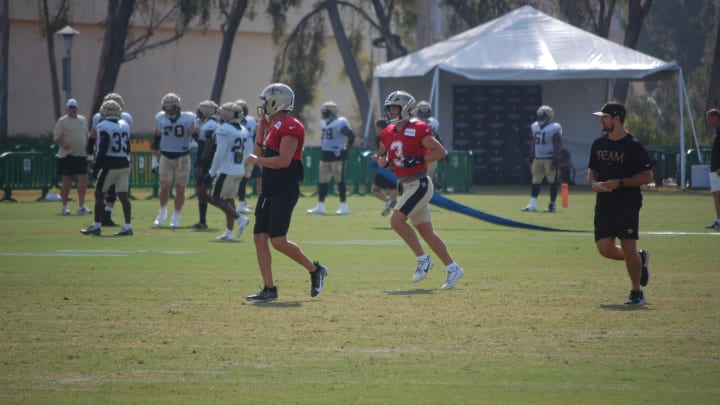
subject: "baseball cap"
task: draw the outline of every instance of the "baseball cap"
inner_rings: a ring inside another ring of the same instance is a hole
[[[626,110],[624,106],[617,102],[609,102],[604,104],[601,110],[593,113],[593,115],[602,116],[606,115],[613,116],[619,115],[622,118],[624,118],[626,114]]]
[[[73,107],[78,107],[78,104],[76,99],[72,98],[70,99],[68,99],[66,103],[66,108]]]

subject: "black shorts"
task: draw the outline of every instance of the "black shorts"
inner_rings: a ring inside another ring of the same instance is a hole
[[[261,234],[265,233],[269,234],[270,238],[287,235],[291,221],[292,213],[300,195],[299,187],[285,192],[274,193],[271,195],[261,192],[256,205],[255,214],[254,234]]]
[[[88,169],[87,158],[84,156],[75,156],[69,155],[58,160],[58,174],[62,176],[74,176],[86,174]]]
[[[396,183],[390,180],[383,176],[379,173],[377,173],[374,180],[373,184],[379,188],[382,189],[392,189],[396,188]]]
[[[630,239],[639,240],[639,218],[640,206],[629,206],[630,207],[599,208],[596,207],[594,220],[595,236],[595,241],[610,237],[622,239]]]

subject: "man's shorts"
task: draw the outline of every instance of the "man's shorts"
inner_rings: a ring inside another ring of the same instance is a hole
[[[399,195],[395,210],[404,213],[414,226],[431,221],[429,202],[433,195],[434,191],[434,186],[430,178],[426,176],[420,179],[408,182],[398,182],[398,193]]]
[[[191,162],[189,154],[174,159],[163,156],[160,157],[159,166],[159,181],[162,183],[172,183],[174,179],[176,185],[186,186],[189,181]]]
[[[709,180],[711,192],[716,192],[720,191],[720,176],[718,176],[718,171],[713,171],[715,172],[709,172]]]
[[[293,210],[298,200],[300,192],[299,193],[299,186],[295,189],[270,195],[261,192],[256,205],[255,214],[254,234],[269,234],[270,239],[281,236],[286,236],[288,232],[291,220]]]
[[[537,158],[533,160],[531,169],[532,177],[532,184],[542,184],[543,178],[547,178],[548,184],[553,184],[556,179],[556,168],[553,163],[553,159],[537,159]]]
[[[101,170],[100,175],[97,180],[96,189],[102,190],[103,193],[107,193],[114,184],[115,188],[115,192],[121,193],[129,191],[129,183],[130,167],[125,168],[111,169],[105,169]]]
[[[74,176],[87,174],[88,167],[87,164],[87,158],[84,156],[75,156],[70,155],[58,159],[58,174],[62,176]]]
[[[219,173],[215,179],[212,192],[212,197],[219,199],[234,199],[238,193],[240,183],[244,176],[232,175]]]
[[[616,209],[607,208],[600,210],[596,208],[594,217],[595,241],[610,237],[622,239],[630,239],[639,240],[639,218],[640,206],[624,206]]]
[[[387,189],[392,189],[397,187],[396,183],[394,181],[390,180],[383,176],[379,173],[378,172],[375,176],[373,184],[377,187],[384,190]]]

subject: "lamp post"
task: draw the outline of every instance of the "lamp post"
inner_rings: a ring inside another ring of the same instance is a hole
[[[71,99],[71,52],[74,36],[80,33],[69,25],[56,32],[57,35],[62,36],[64,42],[65,52],[65,56],[63,59],[63,89],[66,94],[66,100]]]

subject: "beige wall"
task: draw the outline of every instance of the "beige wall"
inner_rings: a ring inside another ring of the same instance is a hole
[[[222,36],[216,26],[207,31],[190,30],[179,42],[149,51],[138,58],[122,65],[115,90],[124,96],[127,111],[135,117],[133,133],[149,133],[153,131],[153,116],[159,109],[161,97],[171,91],[181,96],[184,110],[194,111],[198,102],[210,96]],[[45,40],[41,38],[37,7],[39,2],[12,1],[10,5],[9,135],[51,133],[56,119],[53,113],[51,84]],[[276,49],[272,44],[269,31],[270,25],[262,9],[258,9],[254,20],[243,19],[237,34],[223,94],[223,100],[246,99],[254,115],[254,107],[259,104],[258,96],[263,87],[270,83]],[[81,33],[75,37],[72,50],[72,97],[78,99],[81,114],[88,116],[93,113],[89,110],[96,79],[99,56],[104,32],[100,24],[105,18],[106,2],[86,0],[72,0],[72,26]],[[325,76],[319,86],[318,100],[307,114],[312,120],[306,123],[309,144],[319,144],[319,109],[323,101],[330,99],[335,100],[358,133],[361,127],[360,117],[350,83],[346,80],[339,80],[342,69],[342,62],[333,37],[329,36]],[[56,36],[55,47],[59,79],[62,87],[62,58],[65,54],[62,38]],[[160,30],[159,35],[171,35],[171,30]],[[64,107],[65,92],[61,90]],[[297,13],[290,22],[299,18]],[[51,13],[54,8],[51,0]],[[135,31],[143,29],[136,26]]]

